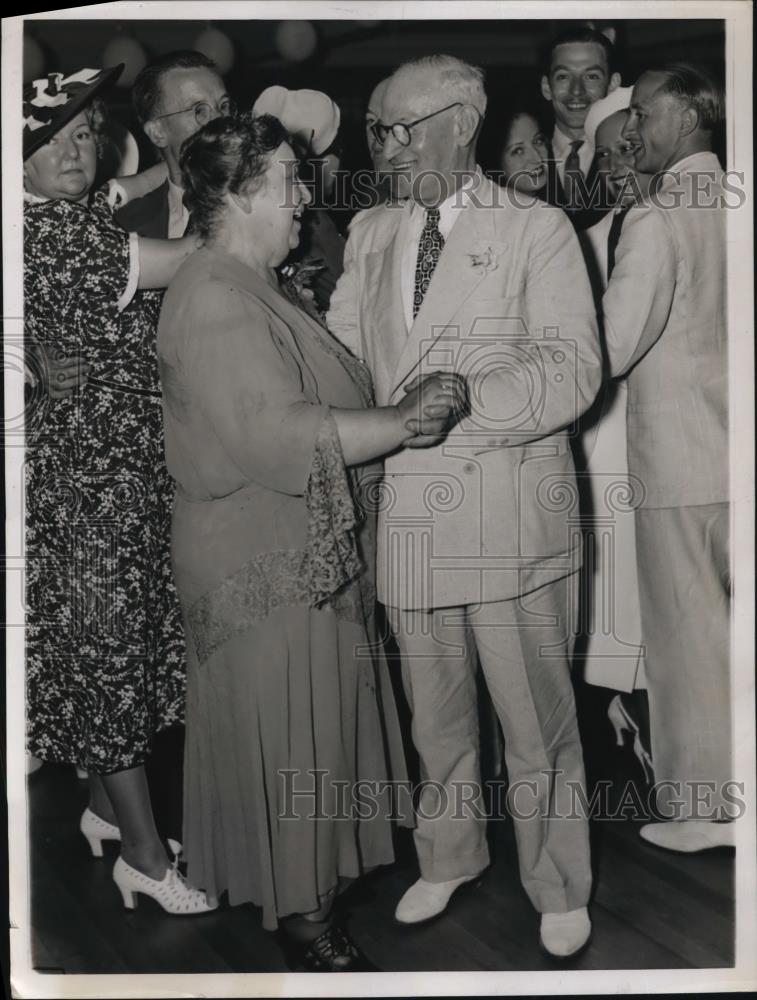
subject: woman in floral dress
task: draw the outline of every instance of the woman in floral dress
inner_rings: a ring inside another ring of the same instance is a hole
[[[28,409],[26,445],[27,703],[28,752],[43,760],[72,763],[90,772],[92,798],[80,826],[97,856],[103,839],[121,840],[121,854],[113,873],[127,906],[133,906],[135,890],[151,895],[169,912],[190,913],[212,909],[204,894],[188,886],[168,859],[154,822],[144,768],[156,732],[184,718],[185,655],[181,618],[170,569],[168,540],[172,489],[164,464],[160,397],[155,342],[160,295],[146,290],[165,286],[182,260],[196,247],[196,240],[148,241],[123,231],[112,218],[118,188],[109,187],[92,194],[102,113],[96,94],[121,71],[84,70],[65,79],[58,73],[33,83],[24,91],[24,277],[25,331],[31,367],[37,364],[37,386],[46,380],[41,360],[52,354],[87,357],[88,375],[77,390],[33,399]]]

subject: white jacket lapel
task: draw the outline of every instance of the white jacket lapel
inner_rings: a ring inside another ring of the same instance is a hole
[[[491,212],[479,210],[469,204],[460,214],[446,242],[423,302],[415,318],[404,348],[397,361],[392,380],[392,393],[407,380],[436,340],[443,333],[467,299],[473,294],[489,271],[485,264],[489,245],[495,242],[495,232]]]

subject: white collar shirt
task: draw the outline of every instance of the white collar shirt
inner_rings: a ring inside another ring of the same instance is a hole
[[[183,189],[174,183],[168,178],[168,205],[169,209],[167,238],[175,238],[184,237],[189,219],[189,213],[183,202]]]
[[[414,323],[413,308],[417,259],[420,239],[426,220],[426,212],[422,205],[416,203],[411,207],[409,223],[406,229],[401,268],[401,292],[403,311],[408,332]],[[466,181],[462,186],[438,206],[440,214],[439,229],[445,243],[460,214],[468,206],[470,193],[478,186],[482,177],[481,169],[477,167],[476,172],[471,182]]]
[[[565,161],[570,152],[573,139],[562,132],[556,125],[552,137],[552,151],[561,183],[564,183]],[[581,146],[578,151],[579,165],[583,176],[587,177],[595,152],[594,145],[584,138]]]

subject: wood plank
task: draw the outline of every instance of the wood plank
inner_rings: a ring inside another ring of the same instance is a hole
[[[286,967],[274,937],[262,929],[260,910],[248,904],[193,918],[170,917],[155,902],[140,896],[137,911],[125,912],[111,874],[119,846],[106,843],[104,860],[92,859],[77,822],[86,802],[86,785],[76,780],[73,769],[46,765],[29,780],[34,958],[41,967],[81,973],[189,973],[285,971]],[[638,824],[628,820],[591,822],[597,880],[591,910],[594,928],[592,946],[565,969],[655,969],[729,966],[733,962],[734,862],[732,853],[720,851],[686,857],[657,849],[638,838]],[[386,971],[553,970],[557,967],[538,947],[539,920],[520,884],[512,821],[507,817],[488,824],[492,865],[480,887],[465,890],[454,898],[446,914],[426,927],[403,928],[392,919],[398,900],[419,875],[410,831],[398,830],[395,839],[397,861],[393,867],[380,869],[355,884],[343,898],[349,929],[368,956]],[[620,783],[628,760],[604,762]]]

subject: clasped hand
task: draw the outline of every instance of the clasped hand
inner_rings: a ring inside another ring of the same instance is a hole
[[[51,399],[59,399],[68,397],[77,389],[86,386],[90,365],[84,358],[78,355],[68,355],[44,344],[37,344],[34,349],[37,355],[42,381]]]
[[[449,430],[467,411],[467,390],[464,378],[456,373],[436,371],[427,375],[417,377],[404,386],[406,396],[398,405],[402,421],[409,435],[403,444],[408,447],[430,447],[443,441]]]

